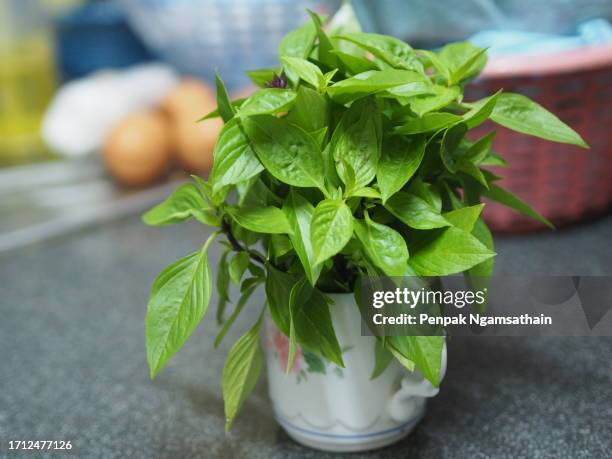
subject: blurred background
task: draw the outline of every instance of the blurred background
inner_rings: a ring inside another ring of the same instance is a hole
[[[244,70],[276,65],[278,43],[284,34],[306,20],[306,7],[330,15],[342,5],[340,0],[4,0],[0,1],[0,248],[1,252],[121,216],[138,213],[168,193],[188,173],[206,174],[210,167],[212,150],[220,125],[216,119],[197,124],[193,121],[216,107],[212,83],[215,69],[221,74],[232,95],[239,96],[251,90]],[[503,171],[505,185],[559,226],[608,213],[612,203],[612,39],[612,3],[608,0],[439,0],[353,0],[353,4],[365,30],[395,35],[420,48],[436,48],[450,41],[467,39],[489,49],[490,61],[483,75],[468,88],[469,100],[501,88],[531,96],[577,130],[592,147],[589,151],[525,137],[500,129],[494,147],[511,165]],[[486,217],[497,232],[523,232],[541,229],[538,225],[499,207],[490,206]]]

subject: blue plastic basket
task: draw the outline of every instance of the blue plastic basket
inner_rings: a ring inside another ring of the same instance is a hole
[[[276,65],[278,43],[286,33],[307,20],[306,7],[321,12],[332,12],[338,5],[339,1],[295,0],[122,0],[134,28],[149,47],[163,59],[177,67],[182,73],[197,76],[211,80],[215,70],[219,71],[230,90],[247,85],[248,80],[244,75],[244,70]]]

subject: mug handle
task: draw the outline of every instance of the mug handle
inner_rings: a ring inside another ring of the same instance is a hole
[[[420,409],[422,399],[436,396],[439,392],[439,388],[434,386],[419,373],[413,372],[406,375],[402,378],[399,390],[392,395],[388,405],[388,413],[393,420],[400,423],[407,422],[414,417]],[[442,355],[440,374],[440,380],[442,380],[446,372],[447,362],[446,344],[444,344]],[[416,380],[415,376],[421,376]]]

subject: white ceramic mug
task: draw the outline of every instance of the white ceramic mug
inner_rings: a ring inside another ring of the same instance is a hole
[[[344,368],[339,368],[315,355],[298,350],[294,366],[290,373],[286,375],[288,341],[268,317],[266,324],[265,344],[267,359],[269,390],[277,421],[293,439],[307,446],[323,450],[340,452],[359,451],[378,448],[394,443],[409,433],[423,416],[426,398],[437,395],[439,389],[431,385],[419,371],[409,372],[394,360],[381,375],[374,379],[370,379],[375,363],[375,338],[361,335],[360,314],[352,294],[335,294],[330,296],[334,302],[330,309],[337,338],[343,351]],[[441,379],[446,371],[446,345],[442,355]]]

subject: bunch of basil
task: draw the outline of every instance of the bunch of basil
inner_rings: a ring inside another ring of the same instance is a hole
[[[482,166],[504,165],[504,160],[490,149],[495,132],[470,141],[465,134],[489,119],[512,130],[558,142],[587,146],[578,134],[549,112],[523,95],[500,92],[472,103],[463,100],[463,84],[480,72],[486,61],[485,51],[466,43],[452,43],[437,52],[418,50],[393,37],[361,32],[351,11],[345,7],[341,19],[334,19],[324,31],[321,17],[311,12],[312,21],[286,35],[279,47],[281,68],[248,72],[260,89],[245,100],[230,101],[221,80],[217,76],[218,110],[206,117],[221,116],[225,122],[214,151],[214,166],[207,182],[196,177],[143,217],[151,225],[173,224],[191,218],[218,229],[198,251],[173,263],[160,274],[152,288],[146,323],[147,356],[153,378],[191,334],[208,309],[213,281],[206,253],[214,237],[224,236],[224,250],[217,271],[219,343],[259,285],[265,288],[267,302],[254,326],[232,346],[223,370],[223,384],[227,429],[258,378],[263,360],[258,338],[265,309],[278,327],[290,340],[287,368],[291,368],[297,345],[343,367],[342,353],[331,322],[327,292],[352,292],[359,275],[440,276],[463,272],[468,276],[487,276],[492,272],[493,240],[481,216],[483,195],[551,225],[521,200],[495,184],[499,178]],[[443,338],[439,336],[414,337],[390,337],[377,346],[377,375],[393,357],[412,370],[415,366],[434,384],[438,384]],[[225,318],[229,282],[240,285],[240,296],[231,315]]]

